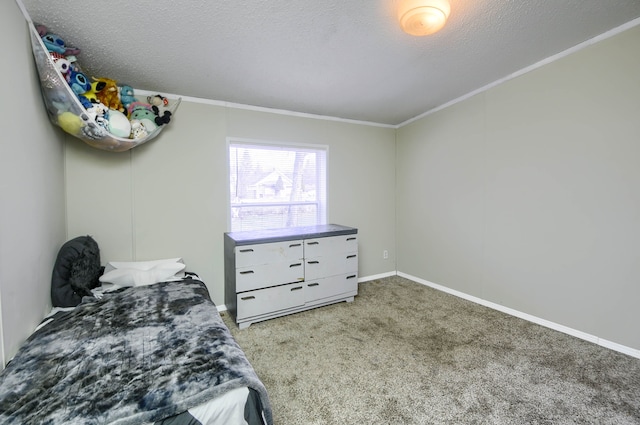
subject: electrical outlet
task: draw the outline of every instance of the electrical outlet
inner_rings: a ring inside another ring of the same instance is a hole
[[[389,255],[387,250],[383,250],[383,259],[386,259],[384,260],[388,259]]]

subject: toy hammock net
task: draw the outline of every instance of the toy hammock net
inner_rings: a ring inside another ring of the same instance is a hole
[[[52,56],[46,47],[34,23],[28,20],[30,31],[33,54],[39,76],[42,95],[50,120],[66,132],[82,140],[91,146],[103,150],[115,152],[127,151],[156,137],[167,125],[157,125],[149,124],[145,127],[138,122],[125,123],[116,133],[108,119],[112,115],[115,123],[116,114],[121,124],[123,119],[130,120],[124,115],[107,112],[107,117],[97,116],[94,107],[86,108],[71,88],[66,79],[56,65]],[[163,111],[169,111],[172,115],[179,105],[181,99],[168,99],[163,97],[164,101]],[[127,125],[141,129],[139,133],[133,132],[125,136]],[[135,102],[150,107],[145,102]]]

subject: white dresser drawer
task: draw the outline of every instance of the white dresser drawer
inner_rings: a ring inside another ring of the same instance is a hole
[[[302,259],[304,250],[302,240],[288,241],[249,245],[235,246],[235,264],[236,268],[257,265],[273,263],[289,262]]]
[[[357,243],[357,235],[353,234],[310,239],[304,240],[304,256],[307,258],[322,256],[329,254],[333,254],[351,252],[357,252],[358,248]]]
[[[305,279],[308,280],[338,275],[358,271],[358,258],[357,253],[353,252],[354,253],[343,253],[335,255],[312,258],[305,259]]]
[[[305,302],[312,302],[321,301],[324,299],[348,293],[356,295],[358,282],[357,273],[352,274],[347,274],[325,278],[305,281]]]
[[[283,285],[259,290],[241,293],[237,294],[237,320],[240,320],[255,316],[279,311],[304,305],[305,301],[305,288],[303,283],[295,283],[293,284]]]
[[[287,263],[275,263],[258,265],[240,268],[236,268],[236,292],[241,292],[253,290],[281,284],[303,281],[305,279],[304,268],[304,261],[301,259]]]

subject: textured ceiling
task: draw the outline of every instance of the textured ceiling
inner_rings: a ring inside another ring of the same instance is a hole
[[[22,3],[34,22],[44,24],[64,38],[68,45],[82,48],[78,63],[92,76],[113,78],[138,89],[198,98],[392,125],[397,125],[551,56],[640,17],[640,0],[451,0],[451,14],[445,29],[432,36],[414,37],[401,32],[396,17],[397,0],[126,0],[94,3],[83,0],[16,0]]]

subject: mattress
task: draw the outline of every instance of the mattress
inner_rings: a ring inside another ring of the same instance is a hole
[[[0,424],[155,424],[169,425],[202,424],[272,424],[271,408],[266,389],[241,349],[231,335],[210,298],[204,283],[195,276],[188,276],[184,279],[118,289],[103,293],[99,297],[85,297],[77,307],[57,310],[25,343],[0,375]]]

